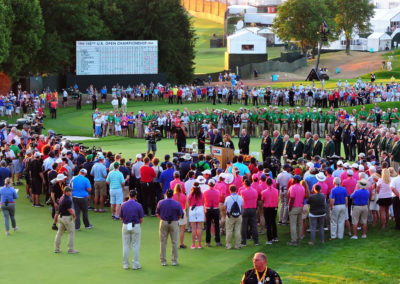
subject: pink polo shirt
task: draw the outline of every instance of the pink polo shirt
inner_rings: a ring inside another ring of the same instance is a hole
[[[173,200],[178,201],[180,204],[183,210],[187,209],[186,208],[186,204],[187,198],[185,194],[184,193],[180,193],[179,196],[179,201],[178,199],[178,195],[176,192],[173,196]]]
[[[277,208],[278,206],[279,198],[279,194],[278,190],[274,187],[271,186],[264,190],[261,194],[261,200],[263,201],[264,207],[269,208]]]
[[[170,182],[170,188],[174,190],[175,189],[175,185],[177,184],[181,184],[183,191],[185,188],[185,186],[183,182],[179,179],[174,179],[174,180]]]
[[[258,194],[256,190],[250,187],[246,189],[243,189],[240,194],[242,197],[244,202],[243,204],[243,208],[246,209],[253,209],[257,208],[257,204]]]
[[[205,207],[207,208],[211,208],[212,207],[217,209],[218,208],[219,208],[220,195],[220,191],[214,188],[210,188],[204,192]]]
[[[237,190],[243,186],[242,179],[238,174],[237,176],[235,176],[233,183],[233,185],[235,185],[237,189]]]
[[[321,189],[321,193],[325,195],[325,198],[329,193],[328,188],[328,184],[327,186],[326,181],[324,182],[320,182],[320,181],[315,185],[320,185]]]
[[[201,197],[200,198],[196,198],[192,193],[190,194],[189,195],[189,206],[191,207],[195,205],[198,206],[204,206],[204,197],[203,193],[201,193]]]
[[[326,183],[328,187],[328,194],[330,194],[332,190],[335,186],[333,182],[334,178],[335,177],[329,176],[326,179],[325,183]]]
[[[347,194],[350,196],[354,191],[357,184],[357,181],[353,178],[348,178],[342,181],[342,186],[347,189]]]
[[[265,188],[264,186],[263,188],[263,185],[257,182],[253,182],[251,186],[251,187],[257,191],[258,195],[259,198],[261,196],[261,192],[266,189]]]
[[[224,203],[226,196],[230,196],[229,187],[226,183],[222,181],[218,181],[214,187],[214,188],[220,192],[220,202],[223,203]]]
[[[289,196],[294,199],[293,207],[303,207],[304,200],[305,194],[305,189],[302,185],[298,184],[295,184],[289,188]]]

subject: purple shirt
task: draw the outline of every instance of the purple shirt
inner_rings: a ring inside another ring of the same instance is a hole
[[[140,223],[140,219],[144,217],[144,212],[141,204],[136,201],[131,199],[127,201],[122,204],[120,214],[120,218],[122,218],[124,224],[132,223],[134,224],[138,224]]]
[[[158,203],[157,207],[156,212],[160,217],[163,221],[178,221],[179,218],[184,214],[180,204],[176,201],[171,198],[167,198],[167,199],[162,200]]]

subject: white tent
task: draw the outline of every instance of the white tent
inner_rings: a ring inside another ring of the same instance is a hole
[[[231,14],[241,14],[249,12],[250,13],[257,13],[257,8],[252,6],[246,5],[231,5],[233,6],[228,6],[228,13]]]
[[[246,13],[244,16],[244,20],[245,24],[249,24],[253,23],[261,25],[272,26],[273,24],[273,20],[277,15],[278,14],[264,13]]]
[[[266,39],[263,37],[253,33],[254,32],[244,29],[232,35],[227,37],[227,52],[230,54],[267,54],[266,47]]]
[[[368,50],[375,51],[373,52],[380,51],[381,51],[392,48],[391,47],[391,38],[388,34],[381,32],[373,32],[368,38]]]

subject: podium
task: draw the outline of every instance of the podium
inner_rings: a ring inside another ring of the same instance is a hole
[[[226,169],[227,162],[232,160],[234,156],[234,150],[229,148],[219,147],[215,146],[211,146],[211,153],[213,157],[214,157],[220,162],[221,168]]]

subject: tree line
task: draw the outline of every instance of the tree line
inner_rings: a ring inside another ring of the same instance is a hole
[[[62,73],[75,71],[76,53],[75,47],[76,41],[83,40],[158,40],[159,72],[166,72],[169,82],[188,82],[192,79],[194,70],[194,46],[196,38],[190,17],[180,4],[180,0],[31,0],[0,0],[0,70],[14,80],[23,75],[30,75],[48,73]]]
[[[346,53],[350,55],[350,42],[353,32],[357,32],[360,34],[366,34],[370,32],[370,20],[374,14],[374,7],[369,0],[287,0],[277,7],[277,16],[274,20],[273,28],[279,38],[285,41],[296,41],[304,54],[307,49],[312,49],[314,55],[321,38],[320,28],[322,23],[325,21],[329,28],[329,32],[326,36],[327,38],[326,42],[336,40],[340,34],[344,33],[346,40]]]

